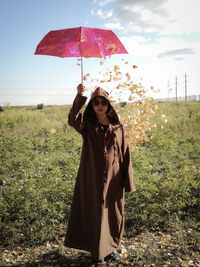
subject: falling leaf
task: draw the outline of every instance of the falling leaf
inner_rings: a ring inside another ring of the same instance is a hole
[[[112,88],[109,93],[111,98],[113,102],[119,102],[126,101],[126,99],[131,103],[127,114],[127,108],[122,106],[121,103],[117,110],[120,120],[123,124],[127,131],[128,136],[129,140],[129,144],[132,151],[145,141],[150,141],[153,137],[152,135],[148,138],[147,134],[153,129],[157,127],[155,123],[150,123],[151,116],[155,114],[157,107],[154,103],[154,98],[146,96],[147,90],[145,90],[141,82],[142,78],[137,84],[132,78],[133,78],[128,72],[124,73],[122,68],[120,71],[120,65],[115,65],[110,69],[106,69],[105,73],[99,72],[99,79],[92,79],[86,75],[91,82],[96,83],[116,83]],[[137,68],[136,64],[129,67],[135,69]],[[121,60],[125,63],[123,64],[128,64],[128,61],[124,61],[124,59]],[[104,65],[104,61],[100,61],[100,65]],[[156,92],[152,85],[150,89]],[[167,122],[164,118],[163,122]]]
[[[119,78],[118,77],[114,77],[113,79],[115,82],[119,81]]]
[[[115,72],[120,69],[120,66],[118,65],[114,65],[114,70]]]
[[[56,133],[56,129],[54,128],[53,127],[50,131],[51,134],[55,134]]]
[[[131,78],[129,73],[126,73],[127,80],[130,80]]]

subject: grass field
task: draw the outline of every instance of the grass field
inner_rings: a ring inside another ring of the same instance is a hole
[[[76,174],[78,168],[81,149],[81,138],[67,123],[67,117],[70,106],[48,106],[39,111],[34,107],[9,107],[0,113],[0,154],[1,158],[0,165],[0,235],[1,245],[5,247],[28,246],[37,246],[49,241],[62,239],[65,233]],[[152,137],[150,142],[145,142],[132,152],[132,157],[134,176],[137,187],[137,192],[126,195],[126,210],[125,237],[129,239],[146,231],[176,232],[178,244],[185,253],[195,253],[200,246],[200,126],[200,102],[183,102],[181,103],[160,103],[153,119],[158,127],[147,134]]]

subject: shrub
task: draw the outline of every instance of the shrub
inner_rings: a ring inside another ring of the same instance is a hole
[[[126,194],[126,230],[130,233],[132,228],[149,227],[153,228],[160,227],[164,228],[171,227],[178,222],[188,220],[195,223],[192,227],[200,221],[200,193],[199,189],[200,181],[199,177],[200,151],[199,140],[200,142],[199,128],[197,122],[199,115],[198,105],[190,103],[185,107],[183,103],[177,106],[173,104],[162,104],[159,108],[164,108],[168,106],[168,114],[166,114],[168,121],[163,129],[159,128],[155,129],[152,134],[154,138],[149,143],[145,143],[138,149],[134,149],[132,158],[134,173],[137,185],[137,191],[133,194]],[[192,109],[193,118],[191,118],[191,111]]]
[[[33,108],[11,108],[0,114],[0,126],[1,130],[0,139],[1,144],[0,149],[1,153],[0,170],[0,239],[3,245],[13,245],[20,244],[33,245],[64,236],[71,203],[75,179],[79,162],[81,146],[81,137],[71,128],[67,125],[66,118],[69,107],[47,107],[38,111]],[[164,103],[159,105],[155,120],[158,126],[149,135],[154,137],[148,142],[142,144],[139,148],[135,148],[132,154],[134,177],[137,189],[136,193],[126,194],[126,220],[125,227],[127,236],[132,235],[136,229],[161,227],[165,230],[169,228],[183,229],[185,227],[193,229],[191,233],[187,233],[187,240],[192,240],[197,244],[200,236],[195,234],[199,226],[200,216],[200,193],[199,189],[200,185],[199,173],[200,159],[200,131],[199,124],[200,118],[199,103]],[[162,113],[167,117],[167,124],[162,118]]]

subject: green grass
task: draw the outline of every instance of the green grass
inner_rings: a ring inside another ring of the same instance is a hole
[[[72,198],[74,183],[79,163],[81,147],[81,138],[67,123],[67,117],[70,106],[50,106],[38,111],[35,107],[15,107],[7,108],[0,115],[0,154],[1,158],[0,169],[0,237],[2,244],[15,246],[16,244],[33,245],[41,244],[47,240],[53,240],[64,236]],[[195,102],[180,103],[160,103],[153,119],[159,126],[148,134],[153,137],[150,142],[144,143],[133,151],[132,156],[134,175],[137,191],[131,194],[126,194],[126,215],[125,232],[128,237],[142,229],[179,229],[192,229],[187,238],[197,246],[200,239],[198,231],[200,218],[200,133],[200,102]]]

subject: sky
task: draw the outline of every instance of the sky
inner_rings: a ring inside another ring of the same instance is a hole
[[[33,55],[39,42],[49,31],[80,26],[107,29],[114,31],[128,51],[128,55],[114,55],[106,60],[106,68],[116,64],[121,64],[123,60],[127,60],[132,65],[138,65],[133,74],[135,80],[142,83],[147,90],[152,86],[158,91],[157,93],[149,92],[154,98],[175,97],[176,93],[176,85],[175,81],[177,76],[177,90],[178,96],[185,96],[185,77],[187,84],[187,95],[200,95],[200,18],[199,14],[200,6],[200,0],[95,0],[28,0],[0,0],[0,106],[11,105],[36,105],[41,102],[47,105],[60,105],[71,104],[76,94],[76,87],[81,82],[80,69],[77,65],[77,58],[63,58],[39,55]],[[99,59],[95,58],[84,59],[84,74],[89,73],[96,76],[100,69]]]

